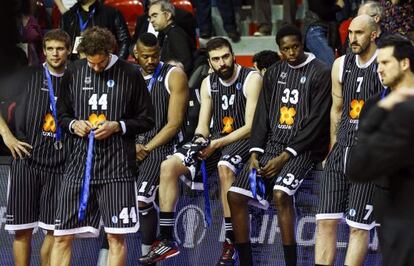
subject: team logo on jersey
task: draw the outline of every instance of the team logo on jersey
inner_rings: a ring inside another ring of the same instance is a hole
[[[160,76],[156,79],[160,82],[162,82],[163,81],[163,77],[161,76]]]
[[[103,114],[98,115],[94,113],[89,116],[88,120],[92,125],[93,128],[98,128],[102,122],[106,121],[106,116]]]
[[[217,82],[213,82],[211,86],[212,89],[217,89],[217,85],[218,87]]]
[[[43,127],[42,128],[44,132],[48,132],[55,133],[56,131],[56,126],[55,121],[51,113],[47,113],[45,117],[44,116],[44,120]]]
[[[364,105],[364,100],[357,100],[355,99],[351,101],[350,106],[350,110],[349,114],[352,119],[359,119],[359,116],[362,109]]]
[[[233,125],[234,119],[232,118],[233,117],[225,116],[222,121],[224,126],[223,127],[222,133],[224,133],[228,134],[232,132],[234,130]]]
[[[85,77],[84,82],[84,83],[88,85],[91,84],[91,77]]]
[[[307,76],[302,76],[300,80],[300,83],[303,84],[305,83],[307,78],[305,77]]]
[[[109,88],[113,88],[115,84],[115,81],[113,80],[109,80],[107,81],[107,85]]]
[[[351,209],[349,210],[349,214],[351,217],[355,217],[356,215],[356,210],[355,209]]]
[[[242,85],[240,81],[239,83],[236,84],[236,88],[237,90],[241,90],[242,89]]]
[[[280,77],[281,79],[285,79],[287,77],[287,73],[285,72],[281,72]]]
[[[291,107],[289,108],[285,106],[284,106],[280,108],[280,114],[279,123],[282,125],[292,126],[294,123],[294,116],[296,115],[296,111],[295,108]]]

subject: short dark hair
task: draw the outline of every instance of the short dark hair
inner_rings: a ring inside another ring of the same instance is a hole
[[[113,35],[108,29],[96,26],[87,29],[81,34],[82,39],[77,49],[78,52],[87,55],[91,56],[99,54],[107,54],[112,53],[116,44],[115,38]]]
[[[60,41],[64,43],[66,48],[69,50],[70,50],[71,46],[71,39],[69,35],[64,31],[60,29],[54,29],[46,32],[43,38],[43,48],[46,48],[46,42],[52,40]]]
[[[379,43],[377,46],[379,49],[388,47],[392,47],[394,48],[393,52],[393,56],[399,61],[404,60],[402,59],[409,58],[411,72],[413,72],[414,74],[414,47],[410,40],[407,38],[401,35],[397,34],[392,34],[381,37]]]
[[[206,45],[207,52],[218,49],[219,48],[225,47],[229,48],[230,52],[233,54],[232,46],[228,40],[222,37],[217,37],[208,41]]]
[[[149,47],[153,47],[159,45],[157,37],[153,34],[149,32],[144,32],[146,33],[143,33],[139,36],[138,41],[142,43],[144,45]]]
[[[275,63],[280,60],[280,58],[278,54],[274,51],[268,50],[264,50],[259,52],[254,55],[252,61],[257,63],[257,67],[260,71],[261,70],[269,67]]]
[[[279,46],[280,44],[280,40],[285,37],[288,36],[297,36],[298,40],[302,43],[302,34],[299,28],[294,25],[290,24],[286,24],[280,28],[276,35],[276,42]]]

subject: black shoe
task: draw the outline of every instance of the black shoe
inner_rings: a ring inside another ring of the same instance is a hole
[[[234,245],[227,237],[223,244],[222,251],[222,253],[216,265],[217,266],[223,265],[228,266],[234,266],[236,262],[237,256],[237,252]]]
[[[169,240],[166,239],[162,240],[158,240],[153,243],[149,252],[149,253],[139,258],[139,263],[143,265],[153,264],[154,263],[173,257],[179,254],[180,253],[177,242],[173,240]]]
[[[240,41],[241,40],[240,33],[236,31],[232,32],[229,32],[227,33],[229,38],[233,41],[232,42],[236,43]]]

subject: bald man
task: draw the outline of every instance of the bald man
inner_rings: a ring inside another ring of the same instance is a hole
[[[373,18],[375,22],[377,25],[377,35],[378,39],[382,34],[382,30],[380,24],[383,14],[383,8],[379,2],[377,1],[366,1],[365,3],[361,4],[358,10],[358,16],[363,15],[367,15]]]
[[[377,66],[376,60],[377,48],[375,42],[377,35],[377,26],[373,18],[367,15],[362,15],[355,18],[351,23],[349,29],[349,36],[351,52],[335,60],[332,70],[332,91],[331,124],[331,150],[326,162],[321,184],[320,200],[316,217],[317,225],[315,252],[315,265],[333,265],[336,252],[336,234],[339,221],[344,219],[350,228],[349,242],[344,265],[363,265],[368,248],[369,236],[369,231],[375,227],[375,222],[372,217],[373,205],[372,206],[373,185],[369,183],[362,184],[350,182],[346,177],[344,168],[348,159],[348,150],[353,146],[359,120],[359,114],[366,100],[384,89],[376,72]]]

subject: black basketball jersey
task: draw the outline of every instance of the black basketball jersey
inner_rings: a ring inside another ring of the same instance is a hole
[[[148,131],[154,125],[153,111],[151,100],[143,79],[136,67],[112,55],[110,63],[102,73],[95,73],[88,65],[87,60],[78,60],[67,72],[62,83],[62,95],[58,103],[59,117],[60,122],[66,130],[70,131],[69,128],[74,119],[88,121],[95,126],[104,121],[120,121],[125,124],[126,130],[124,134],[122,132],[116,133],[105,139],[94,141],[93,157],[91,175],[91,183],[98,183],[121,180],[132,180],[135,172],[135,138],[136,134]],[[65,173],[68,178],[80,181],[84,175],[88,144],[88,137],[81,138],[74,135],[73,145]]]
[[[144,77],[147,88],[151,96],[152,103],[155,107],[155,125],[153,129],[145,133],[137,135],[136,143],[143,144],[147,143],[167,124],[168,120],[168,109],[169,105],[170,93],[166,84],[168,80],[169,75],[175,67],[171,65],[163,63],[162,67],[159,74],[154,81],[151,88],[148,87],[153,76],[152,75]],[[180,141],[178,136],[174,138],[168,143],[169,147],[164,147],[171,153],[170,147],[176,144]],[[163,146],[157,148],[157,150],[164,150]]]
[[[279,61],[266,71],[263,88],[257,105],[250,139],[251,151],[266,152],[273,152],[281,147],[294,156],[307,151],[312,151],[316,159],[320,159],[327,153],[329,130],[329,116],[331,81],[329,68],[312,54],[308,54],[306,61],[298,66],[290,66],[287,61]]]
[[[27,163],[39,169],[51,172],[59,173],[63,172],[65,160],[65,153],[67,149],[67,136],[61,129],[61,141],[64,144],[60,150],[55,148],[57,125],[53,117],[50,100],[48,83],[43,66],[39,66],[30,68],[22,74],[20,84],[25,87],[21,106],[16,110],[16,114],[19,120],[16,134],[18,138],[31,144],[33,147],[30,158],[24,159]],[[55,99],[61,88],[62,75],[50,73]]]
[[[252,72],[252,70],[236,64],[237,75],[233,81],[227,84],[222,81],[216,73],[210,74],[208,78],[208,90],[212,100],[212,115],[213,125],[211,133],[214,139],[222,135],[226,135],[245,125],[245,109],[246,105],[245,86],[245,81]]]
[[[351,53],[344,56],[343,63],[340,68],[340,74],[339,78],[342,85],[343,109],[337,132],[337,143],[344,146],[351,146],[354,144],[354,140],[358,126],[360,112],[367,100],[384,89],[377,72],[376,53],[365,66],[359,66],[357,61],[358,57],[357,55]]]

